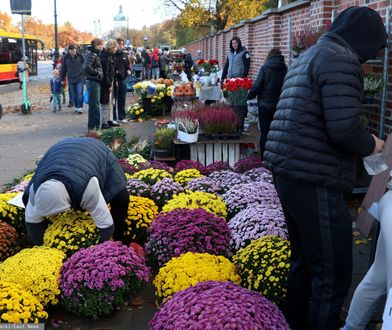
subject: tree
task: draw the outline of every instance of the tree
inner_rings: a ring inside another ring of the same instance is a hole
[[[0,29],[4,30],[6,32],[13,32],[17,33],[20,32],[16,27],[12,25],[12,17],[5,12],[1,12],[0,10]]]
[[[173,13],[179,15],[178,18],[181,26],[194,28],[199,27],[210,28],[211,32],[224,29],[228,26],[235,24],[242,20],[252,18],[261,14],[263,10],[277,6],[278,0],[161,0],[166,7]]]

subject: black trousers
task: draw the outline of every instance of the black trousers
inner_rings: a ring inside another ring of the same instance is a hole
[[[114,230],[113,239],[117,241],[121,241],[125,244],[130,243],[124,239],[124,235],[126,227],[126,222],[125,222],[128,212],[129,194],[126,188],[122,189],[113,199],[109,201],[111,207],[110,211],[113,219],[114,225]]]
[[[262,160],[263,158],[263,154],[265,149],[265,145],[267,140],[267,136],[270,129],[271,122],[272,122],[275,109],[266,109],[259,106],[258,109],[258,113],[260,129],[260,153]]]
[[[288,322],[292,330],[334,330],[339,329],[339,315],[350,286],[352,277],[352,221],[342,194],[332,190],[285,179],[275,176],[274,182],[282,204],[287,225],[291,247],[290,271],[288,276],[286,304],[284,310]]]

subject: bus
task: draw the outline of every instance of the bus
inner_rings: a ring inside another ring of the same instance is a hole
[[[22,58],[22,35],[18,33],[14,33],[6,32],[0,29],[0,81],[8,81],[19,80],[16,74],[17,70],[17,62]],[[29,75],[37,75],[37,47],[43,48],[43,43],[34,36],[32,35],[25,34],[25,50],[30,71]]]

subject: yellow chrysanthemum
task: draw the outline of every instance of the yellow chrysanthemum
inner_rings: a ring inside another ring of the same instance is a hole
[[[167,262],[164,267],[160,268],[158,275],[154,279],[153,283],[156,288],[156,294],[159,301],[161,301],[169,297],[178,291],[186,289],[197,284],[198,283],[206,281],[230,281],[239,284],[241,279],[237,273],[234,264],[226,258],[222,256],[217,256],[206,253],[196,253],[188,252],[178,257],[176,257]]]
[[[179,172],[175,175],[174,180],[179,183],[183,186],[186,187],[187,183],[191,180],[203,176],[197,169],[187,169]]]
[[[176,195],[163,207],[162,211],[167,212],[171,211],[177,208],[185,208],[192,209],[201,208],[216,215],[220,217],[227,218],[227,207],[225,203],[221,197],[213,194],[199,191],[194,192],[188,191],[187,192]]]
[[[44,306],[50,303],[55,305],[58,301],[57,296],[60,292],[58,283],[61,268],[65,257],[64,253],[56,249],[41,246],[29,249],[25,249],[13,256],[9,258],[0,264],[0,281],[8,282],[20,285],[24,289],[32,293]]]
[[[159,169],[149,168],[150,169],[142,170],[132,175],[132,178],[141,180],[147,184],[152,185],[159,181],[160,181],[165,178],[172,178],[172,175],[168,172],[164,170]]]

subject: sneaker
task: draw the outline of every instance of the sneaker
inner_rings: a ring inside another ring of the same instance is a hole
[[[60,107],[59,106],[58,111],[61,111],[63,109]]]
[[[108,124],[108,126],[112,127],[116,127],[121,126],[115,121],[109,121]]]
[[[73,103],[71,102],[69,102],[68,105],[68,107],[73,107]]]
[[[84,113],[83,112],[83,108],[77,108],[77,110],[76,111],[80,114]]]
[[[102,124],[101,127],[102,130],[107,129],[111,128],[110,127],[110,126],[106,124]]]
[[[128,120],[127,119],[123,119],[119,122],[124,123],[128,123]]]

